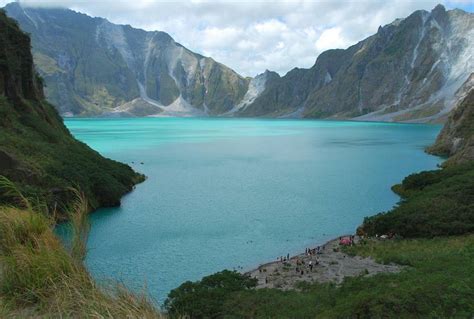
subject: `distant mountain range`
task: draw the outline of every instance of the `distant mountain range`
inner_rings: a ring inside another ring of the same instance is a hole
[[[7,14],[18,21],[21,28],[31,34],[35,65],[47,84],[46,95],[63,116],[220,116],[247,117],[296,117],[423,122],[444,121],[457,100],[458,91],[474,69],[474,15],[458,9],[447,11],[440,4],[430,12],[421,10],[380,28],[377,33],[347,49],[328,50],[319,55],[314,66],[309,69],[293,69],[281,78],[276,72],[267,71],[253,78],[245,78],[226,66],[189,50],[176,42],[165,32],[149,32],[127,26],[114,24],[102,18],[94,18],[71,10],[61,9],[21,7],[17,2],[4,7]]]

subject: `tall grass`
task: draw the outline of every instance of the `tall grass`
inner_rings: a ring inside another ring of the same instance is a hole
[[[72,236],[71,255],[77,262],[81,262],[85,259],[87,251],[86,247],[90,226],[87,214],[89,210],[87,200],[84,195],[75,189],[71,189],[76,198],[73,202],[72,207],[69,211],[69,218],[71,222],[72,230]]]
[[[0,188],[2,199],[8,199],[18,207],[22,207],[26,209],[31,211],[32,209],[30,202],[26,197],[22,194],[14,183],[4,176],[0,175]]]
[[[95,283],[83,264],[86,251],[86,243],[89,230],[87,202],[82,193],[72,190],[76,198],[69,211],[73,233],[71,249],[67,250],[53,232],[54,222],[50,215],[35,211],[29,200],[19,193],[14,185],[5,179],[0,179],[0,186],[5,194],[14,197],[20,208],[11,206],[0,206],[0,317],[91,318],[163,318],[146,294],[134,294],[121,285],[116,284],[101,288]]]

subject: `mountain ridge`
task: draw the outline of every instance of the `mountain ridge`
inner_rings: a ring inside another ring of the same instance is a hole
[[[291,112],[303,107],[303,117],[355,119],[360,120],[404,121],[430,122],[445,117],[455,103],[453,99],[455,92],[467,78],[474,68],[474,59],[471,54],[474,50],[474,15],[460,10],[446,11],[443,6],[439,5],[430,12],[423,10],[416,11],[404,19],[398,19],[391,23],[379,28],[377,33],[345,49],[329,50],[321,53],[312,68],[306,69],[293,69],[259,96],[243,116],[261,116],[267,113],[265,107],[269,104],[276,105],[276,109]]]
[[[241,117],[277,117],[350,119],[367,121],[444,122],[456,101],[455,93],[474,69],[474,58],[470,52],[474,51],[474,15],[457,9],[447,11],[441,4],[430,11],[418,10],[407,17],[379,27],[378,32],[346,49],[325,50],[318,56],[314,65],[309,69],[295,68],[283,76],[269,71],[252,78],[243,77],[224,65],[187,49],[165,32],[136,29],[128,25],[116,25],[103,18],[94,18],[66,9],[23,8],[18,4],[6,5],[7,12],[32,34],[35,61],[48,86],[46,93],[48,99],[59,106],[62,116],[208,116]],[[87,62],[81,54],[64,54],[69,47],[80,47],[78,40],[61,38],[61,31],[81,33],[85,40],[98,46],[94,52],[99,57]],[[48,51],[44,45],[64,41],[68,44]],[[68,21],[61,20],[62,15],[68,15]]]
[[[103,18],[95,18],[67,9],[34,8],[24,7],[17,3],[10,3],[5,8],[8,15],[16,19],[24,30],[31,34],[36,65],[48,84],[46,93],[50,101],[57,105],[62,116],[81,115],[99,115],[109,112],[120,116],[120,109],[115,109],[138,98],[140,104],[153,111],[152,115],[159,113],[167,113],[171,115],[212,115],[229,110],[241,100],[247,90],[249,79],[242,77],[228,67],[202,55],[194,53],[175,41],[166,32],[136,29],[128,25],[116,25]]]

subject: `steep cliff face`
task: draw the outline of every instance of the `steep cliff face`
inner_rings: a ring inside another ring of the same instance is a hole
[[[129,166],[104,158],[84,144],[74,139],[63,124],[62,120],[54,108],[43,99],[42,79],[38,77],[33,66],[33,58],[30,52],[30,38],[20,30],[16,22],[9,18],[0,9],[0,173],[18,184],[23,193],[34,198],[43,198],[51,205],[56,205],[59,210],[68,203],[72,195],[68,188],[77,187],[85,193],[92,207],[119,205],[121,196],[132,189],[134,184],[143,180],[143,176],[134,172]],[[8,201],[8,196],[0,193],[0,202]]]
[[[0,97],[9,97],[12,101],[17,102],[24,98],[32,100],[41,100],[44,96],[42,86],[42,79],[36,75],[33,65],[33,59],[30,52],[30,39],[23,34],[19,34],[17,26],[13,21],[6,18],[1,11],[0,30],[0,39],[1,43],[0,50]],[[41,110],[34,110],[37,112],[41,112]]]
[[[445,116],[455,103],[455,93],[474,69],[474,15],[460,10],[446,11],[444,7],[438,6],[431,11],[417,11],[408,17],[380,28],[376,34],[344,50],[330,50],[321,54],[312,69],[295,69],[270,86],[240,115],[249,116],[262,116],[282,112],[292,112],[302,107],[304,117],[329,118],[354,118],[362,120],[403,121],[434,121]]]
[[[22,7],[17,3],[11,3],[5,7],[7,14],[18,21],[22,29],[31,34],[35,64],[47,84],[46,95],[49,101],[57,105],[62,115],[134,115],[138,104],[138,115],[152,115],[156,114],[185,116],[192,115],[216,115],[227,112],[240,102],[245,94],[250,80],[242,77],[229,68],[211,59],[192,52],[176,42],[165,32],[148,32],[127,26],[113,24],[102,18],[94,18],[70,10]],[[136,99],[133,104],[128,104]]]
[[[446,161],[446,165],[465,162],[474,160],[474,72],[456,94],[459,98],[459,102],[451,113],[445,125],[437,138],[436,143],[427,150],[431,153],[448,157],[450,158]]]

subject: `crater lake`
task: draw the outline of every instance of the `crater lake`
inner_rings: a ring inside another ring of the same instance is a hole
[[[100,209],[91,215],[91,230],[86,261],[89,270],[97,280],[115,279],[138,291],[145,289],[160,303],[165,299],[169,291],[187,280],[194,280],[224,269],[247,270],[287,254],[292,255],[346,233],[353,233],[366,217],[389,209],[400,200],[390,187],[412,173],[436,168],[442,159],[424,153],[424,148],[434,142],[441,126],[430,125],[339,121],[187,118],[130,118],[96,119],[64,119],[74,136],[105,156],[128,164],[149,178],[121,200],[121,207]]]

